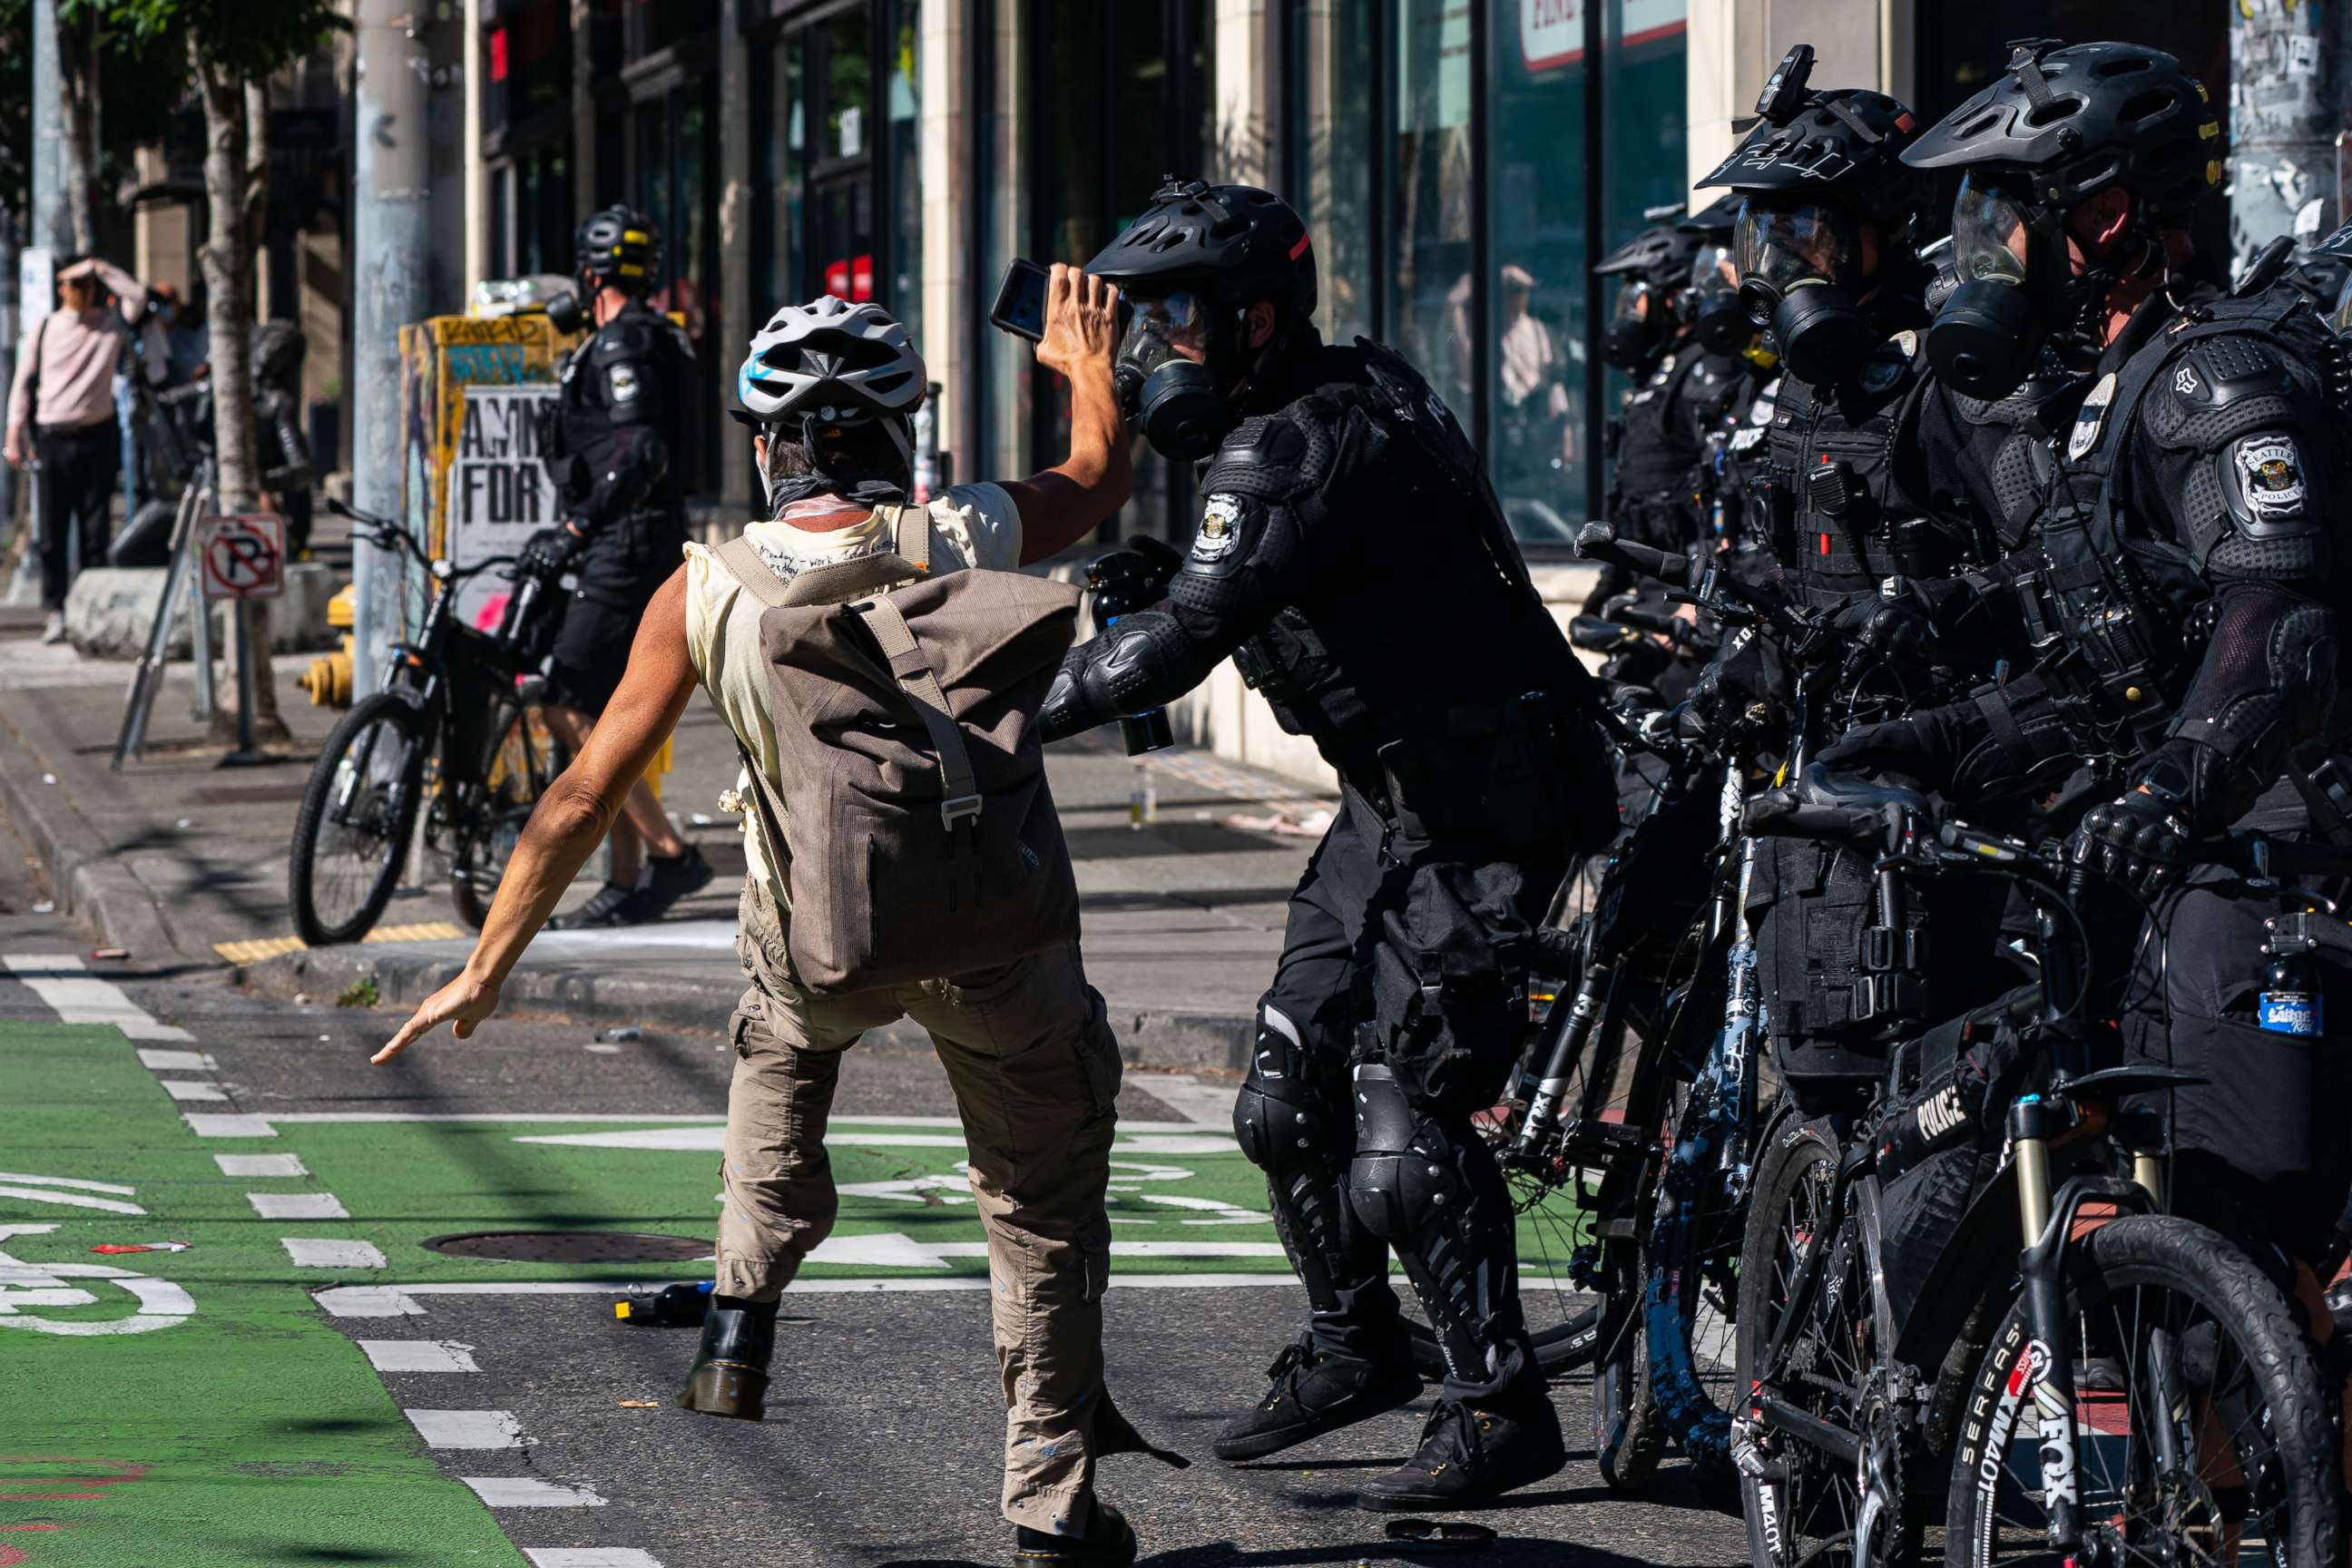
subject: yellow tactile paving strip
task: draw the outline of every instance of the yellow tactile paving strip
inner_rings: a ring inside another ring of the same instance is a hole
[[[215,952],[225,961],[233,963],[249,963],[302,950],[307,945],[298,937],[287,936],[215,943]],[[458,925],[448,921],[428,921],[379,927],[360,939],[364,942],[377,942],[463,939],[467,933]]]

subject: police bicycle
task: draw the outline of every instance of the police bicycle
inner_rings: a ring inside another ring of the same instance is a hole
[[[330,735],[311,773],[297,816],[289,868],[289,889],[298,934],[311,946],[359,941],[376,924],[396,887],[421,813],[426,848],[448,856],[453,902],[467,924],[479,929],[522,826],[564,761],[540,710],[535,641],[546,628],[537,578],[519,582],[494,632],[467,627],[455,615],[458,587],[481,573],[511,564],[512,557],[493,557],[461,567],[429,556],[403,525],[331,500],[330,509],[351,519],[376,548],[401,553],[425,573],[434,590],[415,640],[394,645],[379,690],[358,701]]]
[[[1882,1091],[1859,1114],[1812,1119],[1784,1110],[1763,1142],[1740,1266],[1738,1373],[1748,1394],[1732,1436],[1754,1561],[1760,1568],[1820,1561],[1901,1564],[1916,1561],[1941,1491],[1946,1563],[1973,1567],[2023,1559],[2082,1568],[2209,1563],[2254,1554],[2282,1564],[2334,1562],[2337,1549],[2336,1438],[2313,1354],[2281,1292],[2229,1238],[2165,1210],[2161,1123],[2135,1100],[2191,1080],[2156,1065],[2115,1066],[2111,1027],[2084,1017],[2094,960],[2080,874],[2023,841],[1959,823],[1916,792],[1813,770],[1746,809],[1749,832],[1839,843],[1874,856],[1885,897],[1899,901],[1933,879],[1994,877],[2031,905],[2036,981],[1906,1041],[1893,1053]],[[2213,857],[2272,879],[2287,866],[2339,877],[2352,858],[2242,835]]]

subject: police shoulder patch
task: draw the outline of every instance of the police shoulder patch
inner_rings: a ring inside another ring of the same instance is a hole
[[[1201,562],[1214,562],[1227,556],[1238,544],[1244,503],[1242,498],[1230,492],[1213,492],[1205,499],[1201,523],[1191,550],[1192,559]]]
[[[2298,515],[2303,511],[2306,492],[2304,460],[2294,438],[2284,434],[2263,434],[2242,438],[2231,448],[2240,489],[2255,518],[2266,520]]]
[[[2102,430],[2106,411],[2116,393],[2116,374],[2110,371],[2099,380],[2086,395],[2077,414],[2067,446],[2066,454],[2069,460],[2079,460],[2095,447]]]
[[[637,367],[632,363],[624,362],[610,365],[608,373],[608,384],[611,398],[616,404],[634,401],[642,392],[643,384]]]

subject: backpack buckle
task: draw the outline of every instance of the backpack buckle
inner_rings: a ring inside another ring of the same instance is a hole
[[[982,812],[983,798],[979,793],[943,800],[940,806],[940,814],[943,825],[949,832],[952,833],[959,822],[964,819],[977,819]]]

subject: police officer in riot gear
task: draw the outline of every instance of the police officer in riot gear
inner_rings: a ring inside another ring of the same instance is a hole
[[[1366,1508],[1470,1507],[1559,1470],[1566,1451],[1520,1317],[1509,1194],[1470,1117],[1495,1101],[1524,1038],[1528,952],[1567,857],[1609,838],[1615,820],[1607,758],[1587,717],[1591,686],[1534,591],[1474,451],[1448,410],[1412,367],[1381,344],[1325,345],[1312,323],[1317,285],[1307,232],[1289,205],[1260,189],[1175,181],[1088,268],[1118,285],[1134,311],[1117,371],[1146,437],[1171,458],[1206,458],[1202,524],[1164,598],[1071,651],[1042,719],[1049,740],[1160,706],[1194,687],[1228,654],[1290,732],[1308,734],[1342,780],[1344,805],[1292,900],[1285,952],[1261,1006],[1255,1062],[1234,1111],[1243,1149],[1267,1172],[1270,1205],[1313,1307],[1309,1330],[1273,1363],[1271,1388],[1217,1443],[1222,1458],[1260,1458],[1409,1402],[1421,1389],[1386,1267],[1393,1247],[1437,1331],[1448,1367],[1444,1391],[1410,1464],[1361,1484]]]
[[[1606,512],[1620,537],[1669,551],[1690,551],[1712,531],[1710,437],[1748,411],[1764,376],[1760,365],[1746,354],[1756,334],[1727,282],[1712,265],[1700,274],[1701,256],[1723,254],[1733,214],[1717,202],[1702,216],[1645,229],[1595,267],[1595,273],[1622,279],[1602,353],[1611,364],[1638,378],[1616,423],[1615,463]],[[1628,574],[1607,566],[1584,607],[1587,614],[1603,614],[1609,599],[1633,584]],[[1698,333],[1702,311],[1706,312],[1706,339]],[[1727,305],[1737,322],[1725,321]]]
[[[582,293],[549,313],[568,330],[593,323],[593,330],[567,359],[546,456],[567,521],[532,536],[518,566],[551,585],[570,573],[575,584],[554,634],[547,668],[546,708],[551,723],[575,753],[619,683],[643,609],[656,589],[676,570],[685,539],[682,488],[676,467],[684,455],[684,417],[693,370],[693,349],[681,330],[646,301],[660,272],[658,233],[644,216],[617,205],[593,215],[575,233],[575,276]],[[612,831],[610,879],[577,910],[550,923],[560,930],[651,921],[712,879],[712,867],[677,836],[649,785],[639,781]]]
[[[2064,435],[2035,547],[1973,577],[1937,611],[1938,624],[2006,637],[2034,671],[1988,701],[1853,739],[1864,761],[1906,751],[1935,766],[1996,754],[2019,776],[2063,768],[2070,752],[2117,765],[2124,780],[2113,801],[2092,811],[2069,843],[2076,861],[2129,884],[2157,907],[2124,1016],[2130,1047],[2200,1077],[2168,1095],[2179,1199],[2237,1235],[2266,1235],[2310,1257],[2341,1213],[2348,1172],[2336,1114],[2343,1084],[2332,1061],[2259,1026],[2257,952],[2274,902],[2252,887],[2202,873],[2176,888],[2178,845],[2242,820],[2276,831],[2343,835],[2343,766],[2329,754],[2346,562],[2326,523],[2345,491],[2340,432],[2352,368],[2305,291],[2288,283],[2222,296],[2192,281],[2191,216],[2221,179],[2217,129],[2206,89],[2170,57],[2133,44],[2020,44],[1999,79],[1921,137],[1905,157],[1921,169],[1963,174],[1952,229],[1961,281],[1927,336],[1939,369],[1982,397],[1998,397],[2037,365],[2057,363],[2094,378]]]

